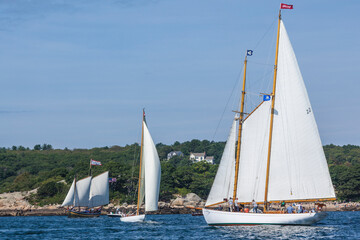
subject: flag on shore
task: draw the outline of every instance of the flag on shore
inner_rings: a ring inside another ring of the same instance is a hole
[[[113,183],[116,182],[116,178],[109,178],[109,183]]]
[[[98,161],[91,159],[90,162],[91,165],[97,165],[101,166],[102,165],[100,161]]]
[[[289,5],[287,4],[281,3],[281,5],[280,9],[293,9],[293,5]]]

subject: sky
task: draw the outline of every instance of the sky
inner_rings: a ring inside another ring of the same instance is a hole
[[[130,144],[140,141],[142,112],[145,107],[148,126],[155,143],[172,144],[176,141],[184,142],[192,139],[222,141],[226,140],[240,93],[241,75],[246,48],[255,51],[248,63],[249,100],[252,93],[257,98],[256,84],[269,87],[271,82],[275,48],[276,19],[281,1],[295,6],[293,10],[284,10],[282,16],[295,52],[308,92],[323,144],[343,145],[348,144],[360,145],[360,102],[359,98],[360,82],[359,54],[360,50],[360,0],[339,1],[311,0],[293,1],[241,0],[43,0],[0,0],[0,147],[23,146],[31,148],[37,144],[49,143],[55,148],[88,148]]]

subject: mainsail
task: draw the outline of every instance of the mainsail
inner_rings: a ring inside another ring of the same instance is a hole
[[[219,166],[218,170],[216,175],[210,192],[206,202],[206,206],[222,202],[224,198],[230,198],[233,191],[234,185],[234,177],[235,169],[234,171],[235,157],[235,148],[237,127],[236,126],[236,119],[234,119],[230,131],[224,150]]]
[[[143,124],[144,129],[143,136],[143,157],[142,162],[144,167],[142,170],[145,175],[145,211],[154,211],[158,209],[158,201],[160,185],[161,169],[159,157],[154,143],[152,139],[146,124],[144,121]]]
[[[275,104],[275,109],[271,158],[270,166],[268,200],[314,199],[335,197],[334,189],[331,180],[317,127],[308,96],[297,61],[283,22],[281,20],[280,27],[279,54]]]
[[[109,172],[107,171],[93,178],[92,178],[90,190],[89,205],[89,207],[103,206],[109,203]]]
[[[79,207],[87,207],[89,203],[89,197],[91,181],[91,176],[90,176],[76,182],[76,186],[74,195],[75,200],[73,205]]]

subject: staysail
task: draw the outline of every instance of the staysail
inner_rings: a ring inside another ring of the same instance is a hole
[[[235,163],[235,148],[237,127],[236,126],[236,120],[234,119],[224,150],[213,184],[206,202],[206,206],[222,202],[224,198],[230,198],[233,191],[234,185],[234,175],[235,171],[234,167]]]
[[[74,194],[75,186],[76,182],[75,179],[74,179],[72,184],[61,206],[63,207],[64,206],[70,206],[74,204]]]
[[[273,135],[270,166],[269,183],[268,200],[314,199],[335,197],[334,189],[331,180],[317,127],[306,89],[303,80],[295,55],[284,25],[281,20],[280,27],[279,54],[277,80],[276,90]]]
[[[107,171],[93,178],[92,178],[89,197],[89,207],[93,207],[105,205],[109,203],[109,172]]]
[[[263,201],[264,197],[265,187],[266,163],[266,159],[268,147],[269,125],[270,120],[271,102],[269,101],[264,101],[252,114],[247,117],[243,123],[241,148],[240,150],[239,173],[237,195],[239,202]]]
[[[145,122],[143,122],[143,130],[144,128],[143,137],[143,155],[142,162],[143,164],[142,173],[144,173],[145,183],[145,198],[145,211],[156,211],[158,208],[158,200],[159,194],[161,173],[161,169],[159,157],[154,143],[152,139],[149,131]],[[140,196],[144,194],[140,192]]]

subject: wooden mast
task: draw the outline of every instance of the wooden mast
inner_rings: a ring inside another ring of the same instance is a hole
[[[246,94],[245,90],[246,76],[247,58],[247,54],[246,54],[244,62],[244,73],[243,78],[242,95],[240,112],[239,123],[238,137],[237,150],[236,157],[235,174],[234,185],[233,196],[233,200],[235,201],[237,193],[238,174],[239,170],[239,165],[240,151],[241,141],[242,127],[244,112],[244,108],[245,94]]]
[[[281,8],[279,11],[278,23],[277,40],[275,59],[274,69],[273,84],[272,98],[271,109],[270,127],[269,138],[269,142],[267,160],[266,179],[265,188],[264,207],[264,211],[268,210],[267,209],[268,188],[269,180],[270,165],[271,151],[272,141],[273,125],[274,115],[275,95],[276,88],[277,70],[278,61],[279,41],[280,32],[281,14]]]
[[[138,195],[137,208],[136,215],[139,215],[139,210],[141,206],[140,205],[140,196],[141,182],[142,160],[143,143],[144,129],[145,112],[143,108],[142,126],[141,144],[140,159],[139,174],[138,191]]]

